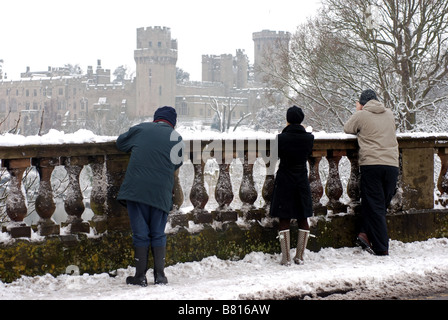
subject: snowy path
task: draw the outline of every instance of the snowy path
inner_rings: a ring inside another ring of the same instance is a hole
[[[406,243],[391,240],[390,255],[385,257],[372,256],[358,248],[324,249],[318,252],[306,252],[306,264],[287,267],[279,265],[280,256],[276,254],[251,253],[239,261],[221,260],[215,257],[208,257],[199,262],[183,263],[165,268],[170,283],[166,286],[156,286],[152,285],[152,269],[148,273],[148,279],[151,284],[145,288],[125,285],[125,278],[134,273],[134,268],[119,269],[116,277],[111,277],[107,274],[71,276],[67,275],[55,277],[48,275],[37,277],[23,277],[10,284],[0,283],[0,300],[41,299],[134,300],[191,300],[216,299],[220,300],[253,299],[321,298],[332,299],[373,299],[410,297],[448,289],[448,238],[441,238],[422,242]]]

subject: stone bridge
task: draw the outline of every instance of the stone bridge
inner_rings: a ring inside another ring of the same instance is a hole
[[[12,281],[23,275],[64,274],[74,265],[83,273],[110,272],[133,264],[133,253],[129,222],[126,209],[115,200],[130,157],[117,150],[114,141],[101,143],[7,146],[0,146],[3,183],[0,187],[3,195],[0,204],[3,216],[0,236],[0,281]],[[225,259],[237,259],[252,251],[280,252],[276,237],[276,220],[270,218],[268,212],[277,162],[273,139],[242,139],[238,140],[187,140],[184,164],[175,176],[174,205],[168,224],[167,264],[194,261],[212,255]],[[406,242],[448,236],[448,136],[433,134],[404,134],[399,136],[400,160],[400,175],[395,196],[387,217],[390,238]],[[308,162],[315,217],[310,218],[312,232],[316,237],[310,239],[309,249],[318,250],[323,247],[352,246],[359,222],[359,170],[357,161],[358,151],[356,137],[348,135],[328,134],[316,137],[313,153]],[[68,181],[62,200],[55,197],[52,174],[57,167],[65,169]],[[87,166],[90,170],[90,197],[86,200],[80,182],[80,173]],[[24,186],[24,175],[31,170],[35,171],[37,185],[31,193]],[[57,201],[62,201],[67,220],[57,224],[53,218]],[[31,211],[38,216],[38,222],[29,226],[24,221]],[[210,161],[215,163],[215,178],[203,170]],[[87,202],[94,216],[84,220]]]

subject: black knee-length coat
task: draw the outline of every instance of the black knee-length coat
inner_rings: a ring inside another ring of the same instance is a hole
[[[282,133],[277,136],[278,155],[280,160],[279,167],[275,179],[273,194],[270,207],[270,215],[274,217],[294,219],[304,218],[312,216],[312,201],[307,169],[306,165],[308,158],[311,154],[314,142],[314,136],[306,131],[302,125],[296,124],[292,124],[283,129]]]

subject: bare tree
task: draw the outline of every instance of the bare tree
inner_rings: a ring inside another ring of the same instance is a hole
[[[209,105],[211,109],[215,111],[216,122],[214,126],[215,126],[218,131],[223,132],[227,132],[230,128],[231,124],[232,114],[235,109],[238,105],[238,102],[233,100],[231,97],[228,98],[227,103],[219,102],[217,98],[211,97],[211,102]],[[238,120],[233,129],[234,132],[237,128],[241,123],[241,122],[251,115],[251,113],[245,114]]]
[[[122,65],[118,67],[117,67],[114,72],[113,75],[115,76],[115,80],[114,78],[113,83],[123,83],[126,78],[127,72],[127,67],[123,65]]]
[[[402,130],[415,129],[415,114],[433,108],[448,98],[446,91],[440,90],[438,95],[434,95],[434,90],[448,76],[448,1],[442,0],[322,0],[323,7],[317,18],[299,27],[292,39],[287,61],[285,50],[283,58],[289,70],[289,77],[285,79],[278,77],[278,73],[272,71],[268,72],[276,88],[286,87],[293,92],[285,92],[298,104],[305,104],[309,110],[332,117],[334,122],[342,123],[347,112],[352,112],[354,101],[361,90],[369,87],[378,91],[386,105],[396,113],[398,127]]]

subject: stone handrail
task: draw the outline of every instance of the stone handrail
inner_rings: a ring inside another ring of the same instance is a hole
[[[40,179],[35,209],[40,218],[37,227],[38,234],[42,236],[56,235],[60,233],[60,227],[51,219],[56,208],[51,182],[52,172],[56,166],[63,166],[68,174],[69,183],[65,193],[64,208],[68,216],[66,224],[70,233],[88,233],[92,230],[98,234],[108,231],[130,230],[126,209],[115,200],[124,176],[130,156],[117,150],[114,141],[97,143],[10,146],[0,146],[1,166],[10,173],[6,201],[6,212],[10,221],[3,226],[2,231],[10,233],[11,237],[31,237],[32,226],[27,226],[23,221],[28,212],[26,196],[22,189],[23,174],[29,167],[35,167]],[[271,197],[277,160],[273,151],[274,140],[260,139],[235,140],[186,140],[185,162],[191,161],[194,173],[193,182],[189,196],[193,209],[186,213],[179,210],[184,202],[183,188],[176,173],[173,196],[174,206],[169,219],[172,226],[188,226],[189,221],[196,223],[210,223],[214,221],[261,220],[266,216],[269,202]],[[399,136],[400,158],[400,174],[397,193],[391,212],[405,212],[415,210],[433,209],[436,205],[446,208],[448,204],[448,135],[429,135],[424,136],[406,135]],[[331,213],[355,213],[359,211],[360,194],[359,189],[358,147],[356,137],[348,135],[316,136],[313,152],[309,160],[309,174],[315,215],[325,215]],[[218,159],[219,172],[214,197],[218,205],[213,211],[206,207],[209,199],[204,180],[205,155]],[[80,218],[85,209],[79,179],[81,170],[89,164],[92,169],[92,186],[90,205],[95,216],[88,222]],[[240,209],[233,209],[234,197],[230,164],[231,159],[240,159],[243,169],[241,183],[238,194],[242,204]],[[259,194],[255,186],[253,173],[254,159],[264,159],[267,170],[262,190]],[[339,164],[343,156],[350,162],[350,172],[346,191],[349,201],[341,201],[344,190],[340,175]],[[325,158],[328,162],[326,183],[322,183],[319,171],[320,162]],[[258,207],[254,204],[260,196],[264,199],[264,207]],[[435,159],[439,159],[440,172],[435,172]],[[324,195],[329,199],[324,206],[321,201]]]

